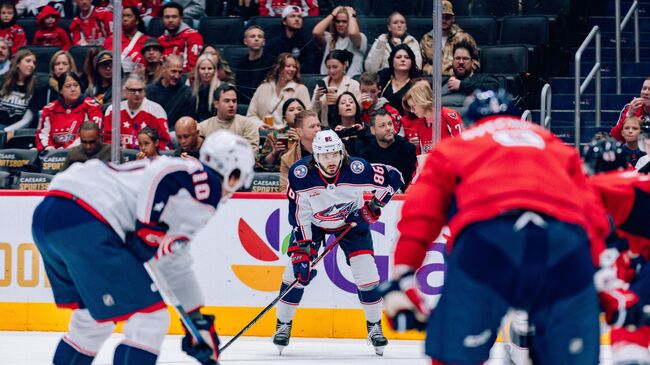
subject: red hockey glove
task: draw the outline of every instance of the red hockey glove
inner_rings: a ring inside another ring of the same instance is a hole
[[[415,272],[411,270],[402,275],[399,279],[385,282],[379,286],[379,290],[384,299],[384,310],[390,325],[395,331],[404,331],[412,329],[425,330],[429,315],[429,311],[425,307],[420,294],[417,288]]]
[[[615,327],[621,327],[629,322],[628,311],[638,303],[640,297],[635,293],[628,289],[616,289],[611,291],[601,292],[598,294],[600,303],[604,311],[607,323]]]

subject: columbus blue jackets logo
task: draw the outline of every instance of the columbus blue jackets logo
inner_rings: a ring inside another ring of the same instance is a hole
[[[296,178],[302,178],[306,176],[308,171],[307,167],[304,165],[298,165],[294,170],[294,174]]]
[[[350,166],[351,169],[353,173],[357,174],[361,174],[364,171],[365,167],[363,163],[359,161],[353,161]]]
[[[354,204],[352,201],[347,203],[341,203],[330,207],[322,211],[318,212],[314,214],[314,218],[321,221],[335,221],[345,219],[350,213]]]

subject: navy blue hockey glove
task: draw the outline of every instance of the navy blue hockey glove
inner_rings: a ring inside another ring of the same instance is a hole
[[[381,215],[381,211],[382,203],[374,198],[369,202],[365,202],[363,206],[350,214],[346,219],[345,223],[355,223],[361,227],[366,227],[377,221]]]
[[[204,341],[204,343],[198,344],[187,328],[183,325],[186,334],[182,340],[181,349],[202,364],[207,365],[214,365],[218,363],[219,349],[219,340],[214,325],[215,316],[211,315],[197,314],[198,310],[190,314],[193,324],[195,325]]]
[[[382,283],[379,287],[379,291],[384,299],[384,310],[390,325],[396,331],[401,332],[414,329],[422,331],[426,329],[429,313],[422,300],[422,298],[417,288],[415,272],[411,270],[402,275],[400,278]]]
[[[310,241],[306,243],[301,243],[298,250],[295,250],[291,255],[291,260],[295,278],[298,279],[299,283],[304,286],[309,284],[312,279],[317,275],[317,270],[311,269],[311,262],[316,256],[317,253]]]

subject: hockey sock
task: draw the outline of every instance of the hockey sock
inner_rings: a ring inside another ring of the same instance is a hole
[[[144,350],[129,346],[125,344],[121,344],[115,349],[114,356],[113,365],[155,365],[157,359],[157,355],[153,353]]]
[[[94,357],[80,352],[67,342],[63,339],[61,339],[58,345],[54,355],[53,362],[54,365],[91,365]]]
[[[296,310],[301,300],[304,293],[304,288],[295,287],[285,295],[283,299],[281,299],[277,306],[277,319],[284,323],[292,322]],[[283,291],[289,286],[283,282],[280,289],[280,293]]]
[[[357,289],[358,295],[366,317],[367,321],[375,323],[381,320],[382,300],[381,296],[376,286],[369,290],[365,290]]]

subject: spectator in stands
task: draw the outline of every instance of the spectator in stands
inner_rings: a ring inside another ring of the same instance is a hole
[[[120,143],[122,148],[127,149],[138,149],[138,142],[137,137],[140,130],[145,127],[150,127],[155,129],[160,137],[158,149],[166,150],[171,148],[171,139],[167,124],[167,116],[162,106],[146,98],[145,91],[145,84],[143,78],[138,74],[131,74],[123,81],[123,94],[126,99],[120,103]],[[103,126],[103,134],[105,143],[111,143],[112,139],[112,126],[113,110],[111,104],[106,111]]]
[[[160,10],[165,0],[142,0],[140,6],[141,17],[145,25],[148,26],[150,21],[154,17],[160,17]]]
[[[163,63],[162,56],[164,49],[160,44],[158,40],[152,37],[146,39],[140,52],[144,58],[144,62],[146,66],[144,72],[144,77],[148,86],[159,78],[162,64]]]
[[[219,81],[229,83],[234,85],[236,80],[235,74],[230,67],[229,63],[223,56],[220,50],[214,45],[205,45],[200,55],[208,55],[212,57],[214,62],[217,66],[217,76]]]
[[[280,171],[280,192],[286,192],[288,183],[288,172],[291,166],[297,161],[305,157],[312,155],[313,151],[312,146],[313,141],[316,135],[321,129],[320,122],[316,113],[310,110],[306,110],[297,114],[294,121],[296,130],[299,137],[299,143],[296,143],[291,147],[281,156]]]
[[[213,0],[175,0],[176,4],[177,2],[183,10],[181,14],[181,17],[185,16],[194,19],[195,23],[194,25],[198,27],[198,20],[203,17],[206,16],[205,11],[205,5],[206,1],[215,1]],[[164,18],[164,11],[165,7],[164,4],[161,8],[160,14],[163,14]],[[164,0],[161,2],[166,3]]]
[[[79,15],[74,17],[69,27],[74,45],[83,46],[100,46],[104,44],[105,39],[112,34],[113,24],[113,15],[110,10],[93,6],[91,0],[74,0],[79,10]]]
[[[236,61],[235,65],[235,71],[246,76],[239,79],[237,83],[238,97],[240,102],[248,104],[257,88],[262,82],[265,76],[273,66],[275,59],[264,51],[265,39],[265,34],[263,29],[257,25],[252,25],[245,30],[243,42],[248,50],[248,55],[243,57]]]
[[[442,0],[442,41],[443,45],[442,68],[442,74],[448,76],[453,76],[453,66],[454,56],[453,51],[455,45],[461,42],[466,42],[473,48],[474,54],[478,54],[477,44],[472,36],[455,24],[455,16],[451,2],[447,0]],[[425,75],[431,75],[433,66],[433,38],[432,40],[433,30],[423,36],[420,41],[420,45],[423,61],[423,65],[422,70]],[[472,60],[472,69],[475,71],[479,69],[481,61],[477,58]]]
[[[201,136],[206,138],[217,130],[226,129],[244,138],[250,143],[253,150],[254,156],[257,156],[259,145],[259,139],[260,139],[258,126],[248,118],[241,115],[237,114],[237,98],[236,89],[232,84],[222,83],[214,92],[214,109],[216,109],[216,115],[200,123],[198,128]]]
[[[178,157],[192,157],[198,159],[200,150],[204,139],[199,133],[197,121],[190,117],[181,117],[177,122],[175,126],[175,133],[179,146],[176,150],[174,155]]]
[[[214,115],[214,105],[213,101],[214,92],[221,83],[217,76],[217,66],[214,62],[214,58],[208,55],[203,55],[198,58],[197,65],[193,72],[192,94],[195,100],[194,117],[199,122],[208,119]]]
[[[259,0],[259,16],[270,16],[275,17],[280,16],[284,16],[283,12],[290,7],[296,7],[298,12],[303,16],[319,16],[319,10],[317,0]]]
[[[418,41],[412,36],[407,33],[406,19],[400,12],[394,12],[388,18],[388,32],[382,34],[376,38],[365,60],[365,70],[371,72],[375,72],[390,66],[390,56],[397,46],[404,44],[410,48],[413,55],[411,59],[419,70],[422,66],[422,59],[420,47]]]
[[[640,117],[633,116],[625,120],[622,130],[622,135],[625,141],[621,147],[624,153],[626,160],[630,165],[635,166],[640,158],[646,154],[646,152],[642,151],[639,146],[639,141],[643,122]]]
[[[353,56],[346,73],[350,77],[361,74],[363,70],[363,59],[367,50],[367,39],[365,35],[359,31],[359,27],[356,16],[356,11],[351,7],[338,6],[327,16],[315,26],[312,32],[315,39],[321,46],[325,45],[324,59],[322,60],[320,68],[320,74],[326,74],[328,70],[326,63],[326,58],[333,49],[348,50]]]
[[[79,128],[79,144],[71,148],[70,149],[61,172],[66,169],[76,162],[85,162],[91,159],[98,159],[106,162],[111,161],[111,144],[104,144],[101,139],[99,127],[96,123],[89,121],[84,121]]]
[[[81,75],[82,77],[82,89],[84,92],[93,81],[93,76],[95,73],[95,60],[100,51],[104,49],[101,47],[92,47],[87,50],[82,69]]]
[[[94,59],[93,70],[88,87],[85,92],[86,96],[94,98],[96,102],[102,106],[104,111],[112,101],[112,53],[107,50],[101,50]]]
[[[226,0],[222,2],[224,6],[221,11],[218,15],[229,16],[236,16],[241,17],[248,21],[251,17],[260,15],[260,11],[259,0]]]
[[[282,107],[282,113],[286,127],[279,130],[273,130],[266,135],[264,144],[260,152],[258,162],[256,168],[260,170],[274,172],[279,171],[280,163],[280,159],[284,152],[299,140],[295,127],[295,116],[306,109],[301,100],[294,97],[286,100]]]
[[[201,35],[182,21],[184,12],[182,6],[175,2],[169,2],[162,6],[162,11],[163,25],[165,29],[164,34],[157,38],[164,49],[163,58],[171,54],[180,56],[183,61],[183,73],[187,73],[195,67],[197,59],[201,52],[204,42]]]
[[[9,44],[4,38],[0,37],[0,77],[4,76],[8,72],[10,68],[11,62],[11,49]]]
[[[442,96],[442,105],[457,108],[462,114],[465,99],[477,89],[482,91],[493,90],[498,90],[501,86],[498,80],[493,75],[475,72],[473,68],[473,60],[478,58],[473,47],[469,43],[463,42],[459,42],[454,47],[453,76],[447,77],[443,77],[443,83],[441,92]]]
[[[274,128],[279,129],[285,127],[281,113],[281,107],[286,100],[290,98],[297,98],[301,100],[305,106],[310,106],[309,92],[305,86],[301,83],[300,64],[296,58],[287,52],[279,55],[275,64],[263,82],[257,89],[250,103],[247,115],[261,128]],[[272,125],[262,123],[268,119],[273,121]]]
[[[53,7],[60,13],[62,17],[66,17],[65,10],[65,0],[15,0],[11,1],[16,5],[16,12],[19,17],[37,17],[42,11],[44,7],[49,5]],[[69,14],[70,16],[73,14]]]
[[[404,134],[408,141],[415,145],[417,150],[418,155],[429,152],[434,146],[432,138],[433,112],[433,102],[431,86],[428,80],[424,79],[416,82],[404,96],[403,100],[404,108],[408,113],[402,117],[402,121],[404,130]],[[441,120],[440,133],[441,139],[460,136],[463,129],[463,122],[459,114],[456,110],[442,106],[441,113]]]
[[[139,152],[136,157],[136,159],[153,158],[160,156],[159,149],[160,142],[160,138],[157,130],[149,126],[148,126],[141,129],[138,133],[137,138],[138,142]]]
[[[370,131],[375,138],[370,141],[369,145],[360,152],[359,156],[371,163],[382,163],[396,168],[401,173],[405,183],[405,189],[407,188],[415,172],[417,164],[416,148],[403,137],[396,134],[394,125],[392,123],[392,117],[390,113],[384,109],[380,109],[372,115]]]
[[[57,80],[59,76],[66,72],[71,71],[78,74],[78,71],[74,59],[67,51],[59,50],[51,57],[49,68],[49,78],[45,101],[46,104],[56,100],[59,96]]]
[[[36,78],[34,75],[36,67],[36,57],[34,53],[27,49],[21,49],[14,55],[10,69],[4,78],[0,92],[0,128],[7,132],[12,131],[29,126],[36,113],[33,106],[33,98],[36,85]]]
[[[358,103],[360,99],[359,83],[346,75],[346,70],[353,56],[349,51],[345,50],[334,49],[326,56],[327,72],[327,76],[323,78],[326,88],[322,88],[317,86],[313,93],[313,98],[311,102],[311,109],[319,114],[320,119],[323,126],[327,127],[329,116],[335,114],[335,107],[338,96],[345,92],[349,92],[353,94]]]
[[[121,44],[121,59],[122,71],[127,74],[133,72],[135,68],[139,68],[144,66],[144,62],[141,51],[149,37],[145,35],[144,25],[141,19],[140,12],[136,6],[128,6],[124,8],[122,18],[122,28],[123,32]],[[111,34],[104,43],[104,48],[110,51],[113,49],[113,35]]]
[[[182,66],[182,60],[179,56],[173,55],[168,55],[163,64],[160,79],[146,87],[146,94],[149,99],[163,106],[167,114],[169,126],[170,129],[174,128],[176,121],[183,116],[188,116],[193,114],[194,101],[192,97],[192,91],[190,87],[181,82]]]
[[[37,131],[36,140],[36,146],[39,151],[61,148],[67,148],[79,143],[77,134],[82,122],[89,121],[100,125],[102,122],[102,113],[101,106],[91,98],[83,96],[81,92],[80,79],[78,75],[70,71],[62,74],[58,79],[59,90],[61,95],[58,99],[43,108]]]
[[[6,1],[0,4],[0,37],[4,38],[9,43],[12,53],[16,53],[21,47],[27,45],[27,38],[24,29],[16,23],[18,15],[14,6],[13,3]]]
[[[397,109],[396,109],[389,104],[387,99],[379,96],[381,91],[380,79],[378,73],[364,72],[359,79],[360,87],[361,115],[361,119],[365,126],[369,126],[373,114],[380,110],[384,110],[388,112],[391,117],[393,126],[395,127],[395,132],[399,133],[402,126],[401,121],[401,117]]]
[[[339,136],[342,140],[347,152],[351,156],[359,156],[360,151],[369,144],[371,137],[367,127],[365,127],[360,117],[361,108],[353,93],[345,92],[338,96],[336,103],[336,111],[333,122],[330,126]]]
[[[289,53],[299,61],[302,66],[304,73],[311,74],[318,74],[320,69],[320,62],[322,58],[322,52],[312,38],[311,33],[303,29],[303,15],[301,9],[297,6],[287,6],[282,13],[282,23],[284,30],[282,34],[269,40],[266,44],[265,51],[273,57],[277,57],[283,53]]]
[[[408,91],[411,86],[411,80],[420,76],[420,70],[413,61],[415,56],[411,48],[405,44],[401,44],[394,47],[391,52],[388,59],[388,67],[379,71],[379,75],[382,91],[380,96],[388,100],[389,104],[396,109],[400,115],[404,114],[402,99],[403,95]]]
[[[632,101],[624,106],[619,116],[618,122],[610,131],[611,136],[620,142],[625,142],[622,133],[623,125],[626,119],[636,116],[640,118],[643,123],[650,123],[650,77],[644,80],[639,97],[635,97]]]
[[[37,30],[34,36],[33,44],[43,46],[56,46],[66,51],[69,49],[72,44],[68,34],[64,29],[59,26],[61,15],[54,7],[47,5],[37,17]]]

